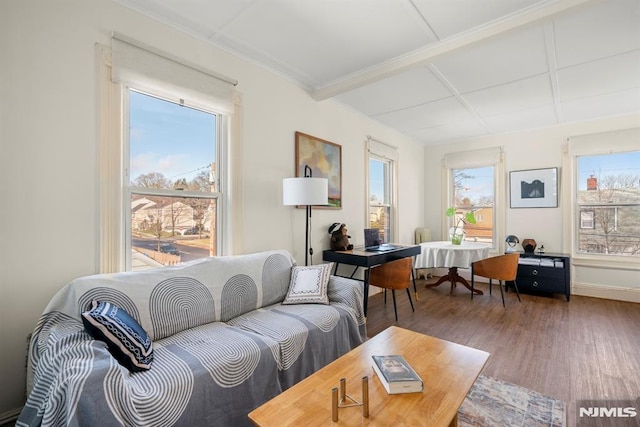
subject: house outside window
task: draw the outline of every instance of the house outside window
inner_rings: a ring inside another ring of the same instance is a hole
[[[577,156],[577,194],[576,194],[578,218],[576,247],[577,253],[632,257],[640,257],[640,151],[631,151],[608,154]]]
[[[163,265],[173,265],[195,259],[218,254],[218,228],[220,191],[217,163],[219,158],[217,125],[218,119],[216,114],[187,106],[129,89],[128,94],[128,143],[125,152],[125,209],[130,220],[126,225],[127,254],[131,254],[126,261],[127,271]]]

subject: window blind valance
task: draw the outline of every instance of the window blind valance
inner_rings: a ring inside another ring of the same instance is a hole
[[[569,155],[574,156],[590,155],[605,154],[640,150],[640,128],[633,128],[624,130],[602,133],[568,137],[568,143]]]
[[[480,167],[499,163],[502,158],[502,147],[492,147],[490,148],[445,154],[443,161],[444,167],[450,169],[460,169]]]
[[[180,99],[187,99],[191,103],[208,105],[221,112],[233,112],[234,88],[237,81],[188,62],[152,47],[118,34],[114,34],[112,38],[112,82],[127,85],[142,90],[146,90]]]
[[[367,136],[367,148],[369,153],[383,158],[389,160],[397,161],[399,157],[397,147],[392,146],[388,144],[376,140],[369,136]]]

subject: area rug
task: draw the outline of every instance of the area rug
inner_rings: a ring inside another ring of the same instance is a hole
[[[470,427],[487,426],[507,426],[511,427],[518,426],[544,426],[559,427],[565,425],[566,415],[566,407],[565,402],[513,384],[482,375],[478,378],[458,411],[458,426]]]

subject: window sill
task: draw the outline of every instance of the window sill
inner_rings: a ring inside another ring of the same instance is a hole
[[[611,269],[640,271],[640,263],[637,257],[617,257],[614,259],[597,255],[590,256],[582,254],[572,255],[571,262],[574,266],[587,267]]]

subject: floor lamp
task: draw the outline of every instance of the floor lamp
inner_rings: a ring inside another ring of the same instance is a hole
[[[310,226],[311,210],[313,205],[328,205],[328,180],[325,178],[313,178],[311,168],[305,164],[304,173],[304,177],[290,178],[283,179],[283,205],[306,206],[305,256],[305,265],[309,265],[309,256],[311,256],[312,263],[313,248],[310,247]]]

